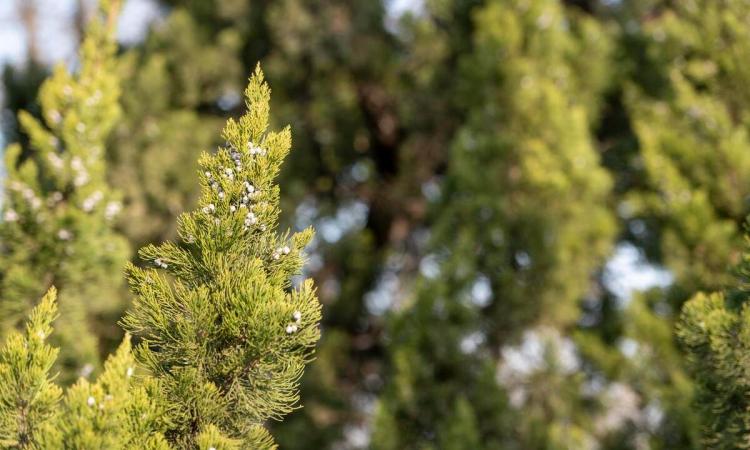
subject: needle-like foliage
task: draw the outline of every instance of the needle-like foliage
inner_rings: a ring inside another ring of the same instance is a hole
[[[277,132],[268,131],[270,89],[264,81],[262,71],[257,68],[245,93],[248,112],[237,120],[230,119],[222,132],[227,144],[212,155],[203,154],[200,159],[201,198],[198,209],[180,216],[178,227],[181,244],[168,242],[158,246],[149,245],[140,250],[140,256],[156,268],[141,268],[131,265],[127,270],[130,285],[137,298],[123,321],[126,329],[143,339],[135,350],[137,357],[158,379],[163,397],[170,406],[167,438],[179,448],[274,448],[274,443],[262,424],[269,419],[279,419],[294,409],[298,401],[298,381],[319,337],[320,306],[310,279],[293,286],[293,277],[300,273],[304,261],[303,250],[312,237],[312,228],[293,234],[276,232],[279,212],[279,189],[274,180],[291,146],[290,128]]]
[[[739,269],[740,282],[735,288],[713,293],[700,293],[684,304],[677,328],[677,334],[687,353],[687,361],[697,383],[697,395],[695,402],[703,424],[702,443],[706,448],[725,450],[750,448],[750,376],[748,372],[750,349],[750,309],[748,305],[750,290],[750,252],[746,251]]]
[[[56,291],[53,287],[44,297],[37,307],[31,313],[24,334],[15,330],[11,331],[4,345],[0,350],[0,447],[5,448],[33,449],[38,448],[46,427],[56,419],[55,407],[62,395],[62,391],[53,381],[50,375],[50,370],[59,352],[47,343],[46,339],[51,334],[51,323],[57,314]]]
[[[52,288],[32,311],[24,333],[12,330],[0,352],[0,448],[25,449],[119,449],[139,448],[153,450],[170,448],[162,433],[166,425],[165,405],[160,403],[156,382],[152,377],[138,375],[128,336],[116,353],[109,358],[101,375],[94,384],[82,378],[63,396],[62,389],[54,383],[56,375],[51,371],[59,350],[47,342],[52,333],[52,322],[57,316],[56,289]]]
[[[131,349],[130,337],[127,336],[119,348],[104,364],[104,370],[94,384],[82,378],[68,390],[54,429],[48,435],[44,448],[89,449],[132,449],[165,450],[170,448],[162,434],[165,424],[167,406],[159,402],[157,386],[153,378],[136,375],[136,365]]]

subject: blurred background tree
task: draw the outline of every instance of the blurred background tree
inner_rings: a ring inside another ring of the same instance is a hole
[[[16,143],[5,148],[5,181],[2,222],[0,226],[0,306],[3,336],[23,325],[27,315],[39,298],[53,285],[60,289],[59,301],[62,315],[57,341],[62,348],[59,366],[64,381],[71,382],[80,376],[87,377],[99,366],[100,340],[108,353],[106,341],[112,337],[108,332],[124,307],[123,283],[119,274],[129,258],[127,241],[113,230],[113,222],[121,207],[118,195],[106,182],[105,144],[110,132],[120,116],[119,98],[120,92],[119,80],[114,72],[116,50],[115,29],[119,2],[114,1],[113,6],[98,11],[80,50],[80,70],[71,75],[63,66],[57,66],[52,77],[42,84],[39,93],[41,121],[25,111],[18,112],[18,120],[27,139],[27,149]]]
[[[471,50],[458,59],[454,76],[455,98],[464,121],[455,134],[431,230],[432,272],[417,291],[413,306],[405,305],[394,317],[394,328],[389,335],[393,369],[379,407],[375,448],[461,448],[471,438],[479,444],[471,448],[586,448],[594,438],[578,401],[581,378],[568,376],[573,362],[557,340],[576,324],[581,298],[590,290],[595,269],[607,257],[616,231],[614,218],[608,207],[611,179],[599,162],[590,130],[597,115],[599,93],[606,87],[607,36],[588,19],[571,11],[569,15],[557,1],[493,1],[472,11]],[[517,343],[531,326],[546,354],[538,373],[519,374],[510,366],[501,367],[503,348]],[[497,368],[506,379],[511,409],[492,374]],[[587,55],[588,71],[578,70],[581,55]],[[518,413],[513,427],[507,426],[510,411]],[[596,43],[584,53],[580,48]]]
[[[729,268],[738,262],[742,224],[748,212],[749,189],[747,124],[743,81],[747,75],[740,62],[748,53],[746,20],[750,11],[745,3],[700,1],[677,2],[626,0],[607,12],[618,22],[620,78],[610,96],[609,105],[597,132],[605,163],[616,178],[617,213],[622,224],[621,245],[636,247],[643,261],[658,265],[667,270],[662,287],[637,295],[626,305],[611,292],[587,306],[588,326],[577,336],[583,352],[599,373],[614,382],[624,383],[639,399],[636,408],[640,411],[622,431],[627,434],[607,445],[613,448],[637,448],[640,442],[652,448],[702,448],[699,433],[700,412],[694,407],[694,386],[685,370],[684,356],[675,339],[674,324],[685,300],[699,290],[719,290],[732,280]]]

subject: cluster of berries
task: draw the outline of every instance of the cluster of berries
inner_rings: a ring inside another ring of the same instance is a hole
[[[299,311],[295,311],[292,316],[294,323],[290,323],[286,328],[286,333],[288,334],[292,334],[298,331],[298,325],[300,324],[301,320],[301,312]]]

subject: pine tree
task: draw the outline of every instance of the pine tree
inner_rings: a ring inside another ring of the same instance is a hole
[[[742,1],[713,2],[701,0],[677,3],[633,0],[625,4],[634,10],[645,10],[642,16],[631,17],[631,27],[623,32],[623,40],[637,41],[639,46],[629,58],[635,60],[631,83],[625,86],[623,95],[633,133],[638,145],[637,161],[632,163],[640,168],[637,182],[623,195],[621,211],[628,228],[628,239],[641,247],[650,259],[667,267],[676,278],[670,301],[675,310],[698,289],[717,289],[732,281],[726,269],[738,262],[737,244],[741,241],[741,226],[748,211],[745,200],[750,192],[750,183],[743,181],[750,168],[750,158],[747,154],[748,141],[744,105],[749,97],[743,88],[748,74],[737,61],[750,52],[743,23],[750,13],[750,8]]]
[[[137,298],[123,321],[125,328],[143,340],[135,349],[138,360],[157,378],[161,394],[170,407],[167,437],[176,447],[211,446],[218,448],[273,448],[273,442],[263,425],[266,420],[280,418],[294,409],[299,398],[297,384],[319,335],[320,308],[311,280],[306,280],[293,287],[291,278],[299,273],[303,263],[303,249],[312,237],[312,228],[293,234],[277,234],[279,189],[274,180],[292,143],[289,127],[280,132],[268,132],[270,91],[258,66],[245,92],[247,113],[238,120],[229,119],[222,135],[227,144],[214,155],[204,154],[200,159],[201,196],[198,209],[180,216],[178,227],[181,244],[149,245],[140,250],[140,257],[157,268],[139,268],[131,264],[127,270],[130,285]]]
[[[3,144],[20,141],[22,148],[28,149],[28,139],[19,129],[17,115],[19,111],[24,110],[30,113],[35,117],[40,117],[39,105],[37,101],[40,86],[49,75],[49,69],[40,63],[32,60],[22,67],[7,65],[2,69],[3,103],[2,120],[0,120],[0,130],[3,134]]]
[[[429,282],[419,289],[414,305],[390,320],[388,353],[390,366],[384,377],[386,384],[375,411],[371,447],[380,450],[395,450],[405,448],[441,449],[446,442],[481,442],[480,449],[519,448],[514,442],[514,429],[518,424],[514,419],[506,392],[497,382],[496,371],[497,359],[484,347],[464,351],[460,345],[480,335],[476,332],[479,321],[476,312],[460,303],[447,285]]]
[[[20,158],[24,150],[17,144],[6,149],[6,198],[3,204],[3,221],[0,227],[0,306],[3,334],[19,326],[38,297],[54,283],[60,290],[61,318],[57,340],[62,347],[61,362],[64,380],[69,380],[80,374],[87,374],[98,365],[97,339],[92,328],[92,317],[116,310],[121,303],[118,287],[121,283],[118,274],[128,255],[126,242],[112,230],[112,221],[120,207],[117,196],[105,182],[105,142],[120,113],[118,102],[120,91],[114,68],[114,26],[119,1],[103,1],[89,29],[80,53],[80,71],[72,76],[60,65],[42,87],[39,95],[43,122],[24,112],[19,113],[19,120],[31,143],[27,158]]]

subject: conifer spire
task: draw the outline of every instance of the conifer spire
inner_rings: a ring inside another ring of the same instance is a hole
[[[0,351],[0,448],[37,449],[45,433],[45,428],[57,418],[56,407],[62,395],[62,391],[53,381],[50,371],[59,351],[48,344],[47,339],[51,333],[51,324],[57,315],[56,290],[52,287],[30,314],[25,333],[12,330]]]
[[[53,284],[60,290],[59,301],[61,316],[56,337],[62,349],[61,360],[63,378],[69,381],[80,375],[87,375],[99,363],[95,335],[88,330],[91,314],[110,311],[118,306],[118,288],[121,284],[119,273],[128,256],[127,244],[113,229],[113,219],[121,207],[117,196],[106,184],[104,155],[106,139],[120,114],[118,103],[120,92],[118,78],[114,69],[116,45],[114,38],[114,25],[120,1],[104,0],[88,28],[80,53],[80,70],[74,75],[59,65],[41,88],[39,97],[43,122],[26,112],[19,113],[19,120],[29,137],[30,148],[13,145],[6,150],[5,165],[7,172],[0,238],[0,335],[7,335],[9,330],[20,326],[34,303]]]
[[[237,120],[229,119],[222,134],[227,144],[212,155],[204,153],[199,160],[201,196],[198,208],[181,216],[178,223],[179,244],[168,242],[158,246],[150,245],[140,250],[140,257],[153,265],[152,269],[128,265],[127,272],[130,285],[137,298],[124,320],[124,327],[142,340],[135,350],[137,357],[158,379],[165,399],[171,406],[168,439],[178,447],[223,448],[274,448],[274,443],[262,425],[267,419],[279,419],[294,409],[299,399],[298,381],[319,337],[320,308],[311,279],[292,286],[292,277],[300,273],[304,260],[303,250],[314,234],[309,228],[299,233],[277,233],[279,210],[279,188],[274,181],[291,146],[291,135],[288,127],[279,132],[268,131],[270,90],[258,65],[245,92],[247,112]]]

